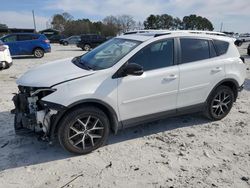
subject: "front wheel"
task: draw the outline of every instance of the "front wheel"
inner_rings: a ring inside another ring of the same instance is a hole
[[[36,48],[34,51],[34,53],[33,53],[36,58],[42,58],[44,55],[44,50],[40,48]]]
[[[249,50],[248,48],[247,53],[250,57],[250,49]]]
[[[209,98],[207,102],[207,106],[205,114],[209,119],[214,120],[220,120],[226,116],[230,111],[233,105],[234,99],[234,94],[231,88],[230,88],[226,86],[220,86],[215,89]]]
[[[105,113],[99,109],[95,107],[82,107],[74,110],[68,113],[63,119],[58,130],[58,138],[60,143],[63,148],[70,152],[77,154],[87,154],[105,144],[109,134],[109,121]]]

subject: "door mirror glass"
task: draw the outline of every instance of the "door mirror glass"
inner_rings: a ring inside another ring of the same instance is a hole
[[[130,75],[139,76],[143,74],[143,67],[135,63],[129,63],[131,64],[127,64],[124,68],[123,71],[124,75]]]

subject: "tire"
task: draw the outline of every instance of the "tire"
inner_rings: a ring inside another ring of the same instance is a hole
[[[44,55],[44,50],[40,48],[36,48],[33,53],[36,58],[42,58]]]
[[[231,88],[221,85],[223,86],[218,86],[209,97],[207,101],[207,105],[205,113],[206,117],[212,120],[220,120],[224,118],[230,111],[233,105],[234,99],[234,93]]]
[[[63,45],[66,46],[68,45],[68,42],[64,42]]]
[[[85,44],[83,48],[84,51],[90,51],[91,50],[91,46],[89,44]]]
[[[110,128],[109,127],[109,121],[105,113],[98,108],[89,106],[85,107],[77,108],[66,114],[62,120],[59,127],[58,132],[58,137],[60,145],[66,150],[72,153],[79,154],[85,154],[89,153],[105,144],[107,140],[109,133]]]
[[[249,50],[248,48],[247,53],[250,57],[250,49]]]

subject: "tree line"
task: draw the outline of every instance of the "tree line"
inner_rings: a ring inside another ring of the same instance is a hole
[[[207,18],[199,16],[193,14],[186,16],[181,19],[177,17],[173,17],[167,14],[157,15],[153,15],[148,16],[144,22],[136,22],[132,16],[128,15],[121,15],[115,16],[111,15],[106,17],[101,21],[92,22],[88,19],[79,19],[75,20],[71,14],[67,13],[63,13],[61,14],[55,14],[52,18],[51,24],[52,28],[58,30],[63,34],[67,36],[85,34],[89,33],[93,33],[100,34],[106,36],[115,36],[130,30],[143,29],[169,29],[174,30],[178,29],[193,30],[212,30],[214,29],[212,24]]]
[[[93,33],[100,34],[106,36],[115,36],[130,30],[147,29],[167,29],[174,30],[178,29],[193,30],[214,30],[213,25],[207,18],[199,16],[192,14],[188,16],[183,17],[183,19],[166,14],[158,15],[153,15],[148,16],[144,22],[136,22],[132,16],[128,15],[121,15],[115,16],[111,15],[106,17],[101,21],[92,21],[88,19],[74,19],[74,17],[68,13],[64,12],[65,13],[52,15],[51,28],[58,30],[62,34],[66,36],[85,34],[89,33]],[[6,24],[0,24],[0,28],[7,28]]]

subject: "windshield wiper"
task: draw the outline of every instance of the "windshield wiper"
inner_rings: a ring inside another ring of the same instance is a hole
[[[84,69],[89,70],[93,70],[92,67],[91,67],[85,62],[81,61],[81,56],[77,56],[72,59],[72,63],[73,63],[79,66]]]

